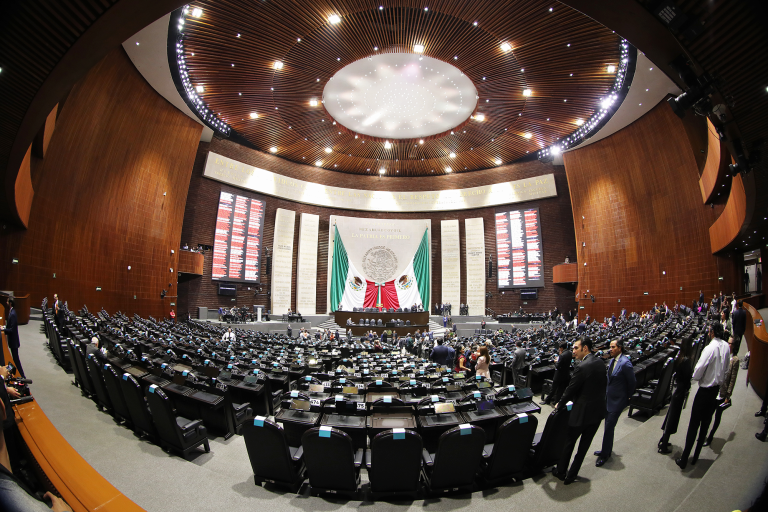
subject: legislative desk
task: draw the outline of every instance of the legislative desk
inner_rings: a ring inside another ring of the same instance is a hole
[[[393,313],[383,312],[366,312],[334,311],[334,322],[345,330],[349,328],[354,336],[361,336],[370,331],[380,334],[386,330],[390,330],[397,333],[401,336],[412,333],[417,329],[422,331],[429,330],[429,311],[413,312],[397,312]],[[365,320],[365,319],[382,320],[382,326],[375,325],[360,325],[360,319]],[[401,319],[405,322],[410,321],[411,325],[395,326],[387,326],[387,323],[398,320]],[[347,327],[347,320],[351,318],[353,325]]]
[[[36,402],[31,402],[13,406],[16,418],[16,425],[29,451],[44,475],[37,475],[47,490],[58,495],[76,512],[139,512],[144,510],[122,494],[86,462],[64,438],[53,425]]]
[[[746,311],[747,315],[745,338],[750,354],[750,358],[747,377],[753,388],[760,397],[764,399],[768,384],[768,333],[760,313],[751,305],[744,301],[743,306]],[[754,325],[757,320],[761,320],[761,325]]]

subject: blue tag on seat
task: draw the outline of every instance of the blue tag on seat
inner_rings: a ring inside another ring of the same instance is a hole
[[[569,401],[566,405],[567,410],[570,411],[571,411],[573,406],[573,402],[571,401]]]
[[[253,372],[253,374],[259,374],[260,372],[260,370],[256,369],[254,369]]]
[[[416,385],[416,380],[411,379],[409,382],[411,386]]]
[[[321,426],[319,432],[319,437],[328,438],[332,437],[331,436],[332,427],[328,426]]]
[[[525,413],[520,413],[518,416],[519,423],[527,423],[529,418],[528,419],[528,415]]]
[[[182,370],[182,376],[186,376],[188,375],[188,371],[184,370],[183,372]]]
[[[233,365],[232,364],[228,364],[228,369],[232,369],[233,367]]]
[[[341,378],[340,380],[339,378],[339,382],[342,384],[343,384],[347,381],[346,380],[345,378]]]
[[[310,376],[305,376],[305,381],[311,381],[312,379],[312,377]]]
[[[383,399],[384,403],[392,403],[392,397],[390,396],[384,396]]]
[[[431,401],[434,403],[439,401],[439,397],[436,395],[431,395]]]
[[[403,428],[397,428],[393,429],[393,439],[396,440],[401,440],[405,439],[405,429]]]
[[[122,380],[126,380],[127,382],[129,375],[130,374],[126,373],[124,375],[123,373]]]
[[[442,378],[443,382],[448,382],[449,380],[449,378],[448,377],[444,377]]]
[[[475,379],[477,380],[481,380],[483,377],[480,375],[476,375]]]
[[[460,425],[459,426],[461,435],[470,435],[472,431],[471,426],[470,424],[462,424]]]
[[[259,427],[263,427],[265,418],[261,416],[256,416],[254,419],[254,426]]]
[[[149,387],[149,392],[151,393],[155,393],[155,389],[158,387],[154,384]]]
[[[295,398],[299,396],[299,392],[294,390],[295,391],[291,391],[290,394],[291,397]]]
[[[473,395],[473,397],[477,399],[481,398],[481,393],[479,392],[474,392]]]
[[[382,385],[382,380],[376,380],[375,383],[377,385]]]

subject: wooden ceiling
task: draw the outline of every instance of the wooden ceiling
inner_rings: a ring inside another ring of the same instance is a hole
[[[203,10],[201,18],[188,17],[183,30],[186,62],[192,85],[204,85],[202,100],[240,135],[262,152],[276,146],[279,157],[311,165],[320,159],[324,168],[348,173],[373,174],[384,166],[389,176],[443,175],[446,165],[459,172],[495,167],[497,158],[506,163],[525,157],[575,131],[577,119],[588,120],[612,86],[616,75],[607,72],[608,64],[618,65],[621,38],[612,31],[557,1],[525,0],[421,1],[321,0],[269,1],[200,0],[189,5]],[[426,140],[423,145],[400,141],[387,150],[382,142],[354,134],[340,128],[322,107],[310,107],[310,98],[321,98],[326,82],[343,67],[355,61],[381,52],[411,52],[415,43],[425,44],[425,54],[457,66],[473,81],[479,93],[478,112],[485,114],[485,122],[469,122],[451,134]],[[509,42],[514,50],[505,53],[499,48],[502,42]],[[332,25],[327,18],[336,13],[342,21]],[[278,60],[284,63],[283,70],[274,70],[273,63]],[[525,88],[533,90],[529,98],[521,94]]]

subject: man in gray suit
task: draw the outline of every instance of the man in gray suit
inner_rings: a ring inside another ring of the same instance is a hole
[[[522,346],[522,342],[517,340],[516,345],[516,349],[514,353],[513,366],[513,373],[514,383],[516,387],[524,387],[524,382],[521,373],[525,365],[526,351]]]

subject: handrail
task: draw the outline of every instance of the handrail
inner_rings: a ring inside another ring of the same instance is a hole
[[[743,307],[746,311],[747,315],[746,329],[744,334],[750,354],[750,358],[747,377],[753,388],[759,396],[764,397],[768,387],[768,333],[760,313],[750,304],[743,302]],[[761,320],[761,325],[755,326],[755,320]]]

